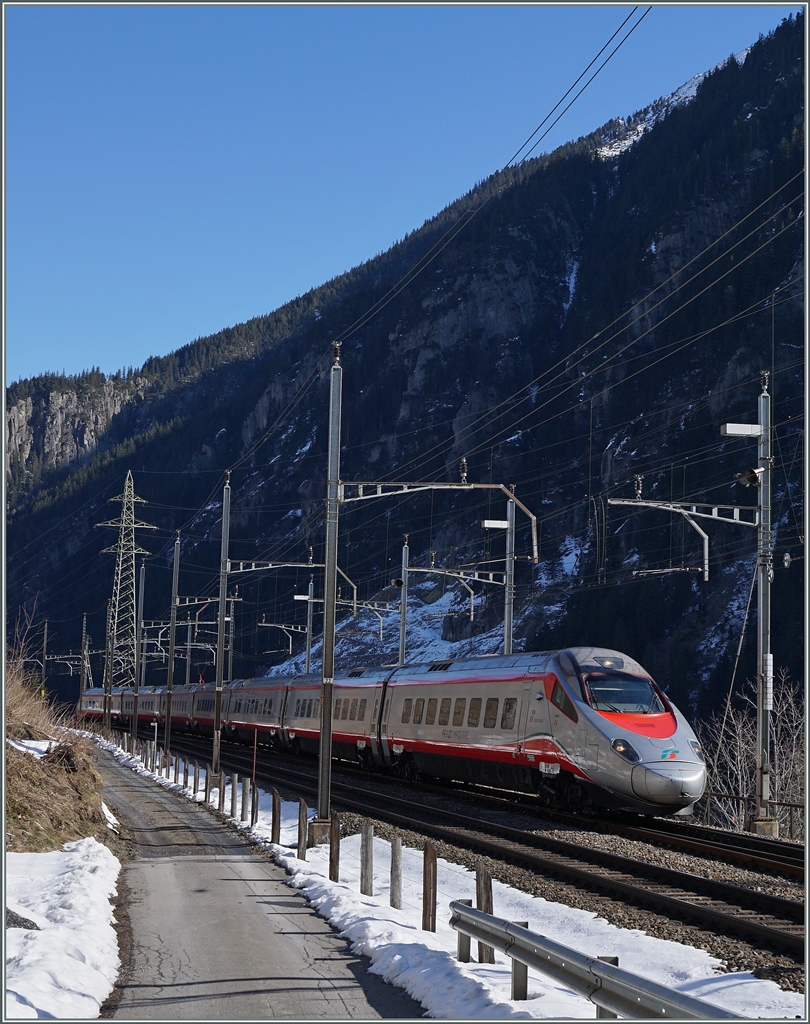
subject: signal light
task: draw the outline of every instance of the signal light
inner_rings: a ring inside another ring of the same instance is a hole
[[[752,486],[760,486],[760,475],[763,470],[756,470],[752,468],[746,468],[744,472],[736,474],[736,480],[745,487]]]

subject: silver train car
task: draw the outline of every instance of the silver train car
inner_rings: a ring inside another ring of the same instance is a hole
[[[426,775],[537,794],[541,801],[582,811],[595,804],[646,814],[688,814],[706,788],[706,771],[699,742],[681,713],[639,664],[627,655],[603,648],[581,647],[558,651],[477,657],[393,667],[355,668],[334,679],[332,712],[333,756],[358,762],[369,769],[388,770],[414,780]],[[307,754],[319,751],[321,675],[312,674],[233,681],[222,689],[222,729],[226,738]],[[178,690],[173,695],[172,726],[203,735],[213,735],[215,688],[206,683],[186,692],[192,709],[175,715]]]

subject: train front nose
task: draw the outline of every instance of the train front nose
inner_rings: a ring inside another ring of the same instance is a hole
[[[631,780],[634,793],[640,798],[657,804],[683,807],[693,803],[702,796],[706,785],[706,770],[704,765],[691,762],[668,762],[663,764],[656,763],[638,764],[632,770]]]

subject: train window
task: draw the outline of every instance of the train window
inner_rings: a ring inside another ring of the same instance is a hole
[[[453,713],[453,726],[462,726],[464,722],[464,718],[466,707],[466,698],[456,698]]]
[[[379,698],[375,699],[372,715],[372,720],[376,720],[379,706]]]
[[[496,727],[498,714],[499,698],[488,698],[485,705],[484,728],[492,729]]]
[[[341,720],[345,720],[347,719],[350,707],[350,703],[349,699],[344,699],[342,711],[341,716]]]
[[[239,712],[241,709],[241,699],[235,702],[234,712]]]
[[[471,698],[467,722],[468,727],[475,728],[479,726],[482,703],[482,698]]]
[[[503,709],[501,719],[501,729],[514,729],[517,702],[517,698],[504,698]]]
[[[357,697],[351,700],[349,716],[349,720],[355,721],[357,717],[357,708],[358,702]]]
[[[335,720],[339,720],[342,703],[342,699],[338,697],[335,701],[334,712],[333,716]]]
[[[319,717],[320,711],[320,698],[316,698],[314,702],[313,709],[313,717]]]
[[[450,715],[451,703],[451,698],[447,697],[441,699],[439,714],[439,725],[443,726],[448,724]]]
[[[437,698],[430,698],[427,703],[427,709],[425,723],[427,725],[432,725],[435,723],[438,704]]]
[[[364,698],[359,701],[358,710],[358,715],[357,717],[359,721],[364,721],[367,704],[367,700],[368,699]]]
[[[310,718],[312,717],[312,708],[313,702],[310,698],[306,703],[306,708],[305,717]]]
[[[300,711],[301,700],[297,698],[296,702],[293,717],[299,717]]]
[[[551,696],[552,703],[570,719],[576,723],[578,720],[578,715],[570,699],[563,689],[558,679],[554,685]]]
[[[413,703],[411,697],[404,700],[401,719],[402,724],[406,724],[410,722]]]
[[[413,724],[421,724],[423,716],[425,702],[425,698],[418,698],[415,703],[414,709],[413,720]]]

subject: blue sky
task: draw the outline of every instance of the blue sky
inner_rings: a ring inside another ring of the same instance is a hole
[[[505,163],[631,11],[632,5],[329,6],[5,5],[4,10],[5,77],[5,366],[7,382],[49,371],[75,373],[95,365],[110,373],[269,310],[379,253]],[[798,5],[657,5],[542,145],[545,151],[645,105],[769,32]]]

